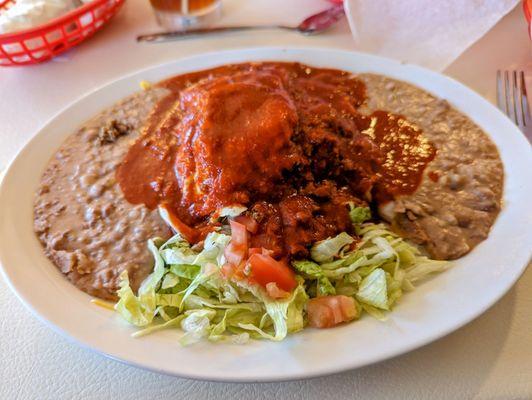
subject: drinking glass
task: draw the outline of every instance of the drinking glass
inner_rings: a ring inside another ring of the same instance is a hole
[[[149,0],[154,10],[157,21],[163,27],[170,30],[185,30],[188,28],[202,27],[210,24],[220,16],[221,10],[221,0]]]

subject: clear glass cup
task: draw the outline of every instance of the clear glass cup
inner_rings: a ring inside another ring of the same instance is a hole
[[[162,27],[171,30],[185,30],[188,28],[193,28],[207,26],[214,22],[221,15],[221,0],[149,0],[154,10],[157,21]]]

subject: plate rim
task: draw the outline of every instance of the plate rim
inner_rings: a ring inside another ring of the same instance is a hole
[[[202,380],[230,382],[261,382],[284,381],[328,375],[376,363],[412,351],[449,334],[477,318],[496,303],[503,296],[508,292],[526,269],[528,261],[514,271],[514,276],[489,302],[447,328],[405,347],[398,348],[379,357],[375,357],[371,362],[357,363],[355,359],[350,365],[341,365],[328,368],[317,369],[312,372],[306,372],[287,374],[272,374],[262,377],[236,377],[228,379],[224,377],[208,376],[201,374],[179,373],[162,368],[153,367],[105,352],[86,343],[54,323],[43,314],[37,310],[42,307],[35,306],[18,290],[5,266],[5,257],[4,252],[0,251],[0,269],[2,275],[10,288],[27,309],[40,320],[70,341],[110,358],[126,364],[164,374]],[[392,64],[399,69],[405,67],[412,68],[426,75],[436,76],[450,81],[462,91],[474,96],[476,101],[487,105],[498,113],[497,118],[508,118],[484,98],[463,84],[442,74],[415,65],[403,63],[383,57],[350,51],[310,47],[275,47],[265,46],[243,48],[203,53],[157,64],[131,72],[110,80],[74,100],[61,109],[50,118],[31,136],[12,159],[7,167],[0,183],[0,205],[3,201],[4,192],[8,191],[5,183],[7,178],[14,173],[12,167],[31,144],[48,126],[76,104],[94,95],[103,89],[151,71],[155,71],[197,60],[209,59],[217,55],[227,55],[244,56],[251,52],[312,52],[324,54],[331,53],[340,54],[355,59],[360,57],[379,63]],[[513,131],[521,136],[517,141],[528,143],[516,126]],[[3,216],[0,212],[0,230],[3,224]],[[414,83],[424,90],[430,91],[421,85]],[[473,116],[467,115],[471,119],[477,123]],[[215,60],[209,64],[218,65]],[[2,249],[2,240],[0,240],[0,250]],[[264,57],[265,61],[273,57]],[[506,168],[505,170],[505,187],[506,185]],[[528,259],[532,256],[531,250]]]

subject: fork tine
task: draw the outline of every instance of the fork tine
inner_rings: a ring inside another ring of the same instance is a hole
[[[524,119],[522,114],[520,105],[521,103],[521,90],[520,85],[517,78],[517,71],[513,69],[512,74],[512,94],[514,119],[516,124],[520,127],[524,126],[524,122],[522,122]]]
[[[500,110],[504,112],[505,112],[504,105],[504,96],[502,75],[500,70],[497,70],[496,77],[496,90],[497,104]]]
[[[513,120],[513,116],[511,114],[510,100],[511,100],[510,94],[510,90],[509,77],[508,71],[504,71],[504,78],[505,98],[505,112],[508,116],[510,118]]]
[[[524,75],[524,71],[520,71],[520,85],[521,103],[520,101],[521,110],[523,118],[523,125],[525,126],[529,125],[530,121],[530,111],[526,86]]]

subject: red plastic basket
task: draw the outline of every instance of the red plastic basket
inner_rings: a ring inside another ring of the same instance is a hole
[[[0,66],[12,66],[33,64],[47,60],[69,49],[91,36],[105,24],[120,8],[125,0],[94,0],[46,23],[34,28],[0,35]],[[17,0],[0,0],[0,11],[11,6]]]

